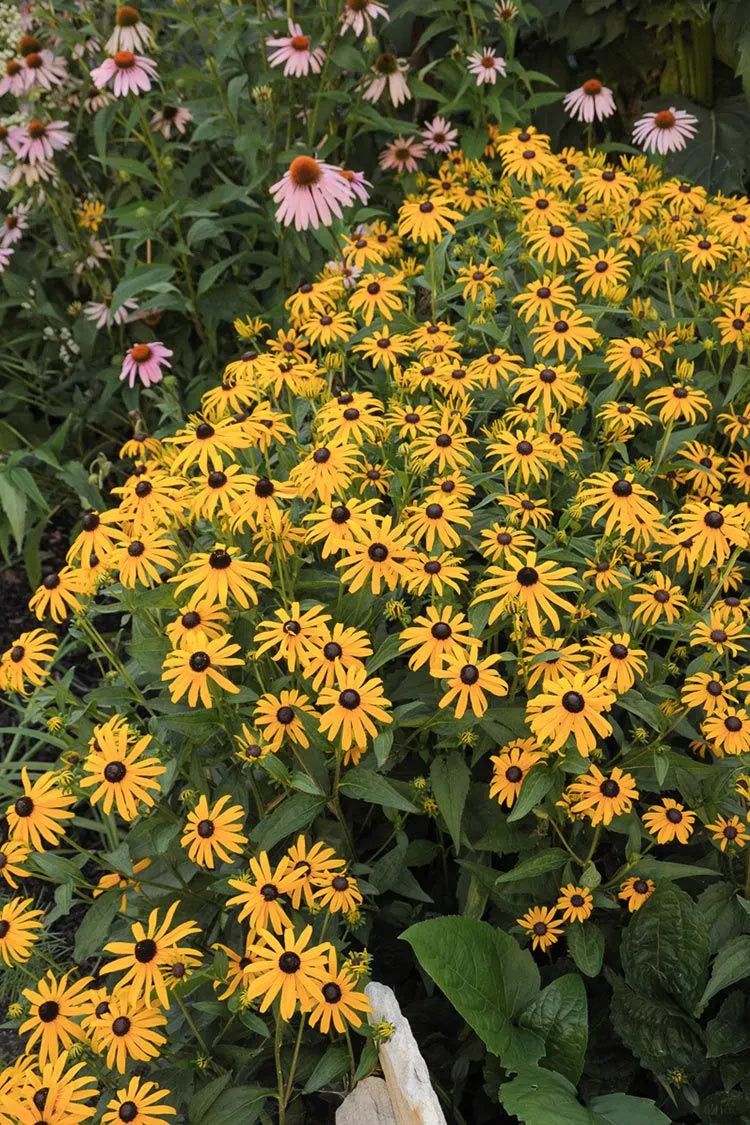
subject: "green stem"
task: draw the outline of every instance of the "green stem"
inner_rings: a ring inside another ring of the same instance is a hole
[[[284,1108],[288,1104],[292,1094],[294,1078],[296,1071],[303,1033],[306,1021],[306,1015],[303,1013],[300,1018],[300,1022],[296,1039],[290,1068],[289,1073],[289,1077],[284,1098]]]

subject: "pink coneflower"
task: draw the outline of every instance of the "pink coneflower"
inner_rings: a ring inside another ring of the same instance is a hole
[[[505,60],[501,57],[496,57],[494,48],[485,48],[480,52],[475,52],[468,59],[468,69],[476,78],[476,84],[480,86],[488,83],[494,85],[499,74],[505,78],[506,74]]]
[[[134,386],[137,377],[146,388],[157,383],[163,379],[162,367],[171,367],[168,358],[174,353],[160,342],[156,341],[150,344],[140,343],[135,345],[128,349],[125,356],[119,378],[123,380],[127,379],[131,388]]]
[[[371,69],[374,77],[370,82],[363,94],[364,99],[373,103],[379,100],[387,87],[391,102],[395,108],[412,97],[404,76],[408,69],[407,62],[391,54],[383,53],[376,59]]]
[[[356,286],[358,280],[362,272],[362,268],[350,263],[343,259],[341,260],[331,260],[326,263],[326,268],[330,271],[340,275],[346,290],[353,290]]]
[[[150,124],[152,131],[161,133],[165,139],[169,139],[173,127],[181,136],[185,134],[187,126],[193,119],[190,111],[184,108],[166,105],[152,116]]]
[[[17,204],[5,217],[0,228],[0,247],[6,248],[11,246],[22,238],[24,232],[28,227],[28,213],[30,208],[28,204]]]
[[[0,158],[10,146],[8,140],[10,128],[4,124],[0,123]]]
[[[106,89],[89,94],[84,100],[84,107],[88,113],[95,113],[106,106],[111,103],[113,99],[111,94]]]
[[[111,295],[98,302],[88,302],[84,307],[83,312],[87,319],[94,322],[98,329],[122,324],[134,319],[138,311],[138,304],[133,300],[125,300],[113,314],[110,307],[112,299]]]
[[[27,161],[30,165],[53,160],[54,152],[64,149],[72,139],[72,134],[66,130],[67,121],[43,122],[34,118],[25,126],[17,126],[10,129],[8,135],[8,142],[19,161]]]
[[[606,87],[597,79],[589,79],[578,88],[566,94],[563,100],[564,109],[570,116],[582,122],[590,123],[596,120],[602,120],[614,114],[616,110],[614,98],[610,89]]]
[[[395,141],[388,144],[379,157],[380,167],[384,170],[391,170],[397,172],[413,172],[417,170],[418,163],[426,154],[425,146],[410,136],[409,138],[399,138]]]
[[[633,141],[648,152],[657,152],[663,155],[670,152],[683,150],[686,146],[686,142],[695,136],[698,118],[684,111],[671,107],[670,108],[646,114],[635,122],[633,133]]]
[[[112,54],[122,51],[135,52],[142,51],[152,43],[152,34],[149,28],[141,19],[139,11],[131,6],[123,6],[118,9],[115,18],[115,29],[105,46],[105,50]]]
[[[435,153],[448,153],[456,147],[457,130],[451,126],[449,122],[440,116],[436,116],[430,123],[425,123],[421,136],[425,139],[427,149]]]
[[[6,60],[5,65],[5,72],[2,78],[0,78],[0,96],[10,93],[12,95],[18,97],[24,92],[25,86],[25,72],[22,59],[14,57]]]
[[[309,37],[304,34],[300,25],[288,20],[289,36],[267,40],[267,46],[275,49],[268,59],[271,66],[276,67],[284,65],[284,76],[303,77],[311,73],[319,74],[326,54],[322,47],[311,49]]]
[[[350,187],[352,194],[352,201],[356,198],[363,204],[367,203],[369,196],[368,188],[372,186],[366,179],[363,172],[357,172],[340,168],[339,174],[346,180]]]
[[[58,170],[54,162],[43,160],[32,163],[27,159],[17,159],[7,178],[6,187],[13,188],[22,183],[27,187],[31,187],[41,182],[53,181],[58,176]],[[0,167],[0,176],[2,173],[2,167]]]
[[[152,60],[127,50],[120,50],[111,58],[91,71],[91,78],[97,88],[102,89],[112,83],[115,97],[124,96],[131,92],[137,94],[141,91],[146,92],[151,89],[151,80],[158,78],[156,65]]]
[[[349,205],[353,201],[351,184],[341,174],[341,169],[308,156],[297,156],[281,179],[269,189],[277,205],[276,219],[287,226],[293,223],[296,230],[304,230],[311,226],[316,229],[319,224],[330,225],[335,217],[342,218],[341,207]]]
[[[15,251],[10,247],[0,247],[0,274],[4,271],[8,265]]]
[[[344,35],[350,28],[358,38],[365,32],[369,36],[373,35],[372,21],[378,18],[388,19],[389,14],[387,8],[373,0],[345,0],[344,10],[341,16],[341,25],[340,34]]]
[[[54,56],[51,51],[45,49],[29,53],[23,58],[23,76],[25,92],[35,88],[48,90],[64,82],[67,77],[67,70],[65,60],[60,57]]]

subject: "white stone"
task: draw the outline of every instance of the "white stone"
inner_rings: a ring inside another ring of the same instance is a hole
[[[396,1028],[390,1039],[379,1045],[379,1060],[388,1088],[396,1125],[448,1125],[431,1084],[427,1067],[407,1020],[402,1014],[394,992],[383,984],[372,981],[365,990],[371,1002],[372,1010],[367,1019],[374,1026],[386,1020]],[[356,1125],[366,1125],[362,1118]]]
[[[397,1125],[386,1083],[383,1079],[371,1076],[360,1082],[346,1098],[336,1112],[336,1125]]]

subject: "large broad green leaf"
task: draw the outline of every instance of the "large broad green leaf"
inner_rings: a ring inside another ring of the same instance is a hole
[[[750,1047],[750,1023],[747,1018],[746,1012],[747,996],[738,990],[733,992],[724,1000],[718,1013],[706,1026],[706,1045],[708,1058],[716,1058],[740,1053]]]
[[[699,1008],[703,1008],[713,996],[723,989],[745,978],[750,976],[750,935],[743,934],[730,941],[718,954],[713,964],[710,978],[701,998]]]
[[[539,992],[539,973],[532,956],[504,932],[476,919],[450,916],[417,923],[400,936],[411,945],[420,964],[442,990],[459,1013],[483,1041],[491,1053],[498,1055],[506,1069],[516,1070],[538,1060],[544,1052],[544,1042],[540,1036],[518,1025],[518,1017],[536,998]]]
[[[174,266],[154,264],[134,268],[120,281],[115,290],[111,304],[111,309],[113,313],[128,299],[150,291],[156,291],[163,292],[172,287],[167,283],[174,273]]]
[[[616,1093],[592,1098],[588,1105],[594,1125],[669,1125],[670,1119],[649,1099],[631,1096],[624,1093]]]
[[[446,756],[436,758],[431,767],[430,776],[433,794],[450,833],[456,850],[460,847],[462,817],[470,782],[470,772],[462,755],[454,751]]]
[[[708,932],[703,916],[689,895],[673,884],[663,884],[632,917],[621,941],[620,954],[627,982],[637,991],[649,996],[670,995],[680,1002],[686,1010],[692,1012],[706,985],[709,956]]]
[[[569,951],[578,969],[587,976],[594,977],[598,975],[602,967],[605,945],[604,938],[598,926],[591,922],[570,924],[566,932]]]
[[[234,1086],[222,1091],[210,1107],[210,1113],[204,1118],[190,1118],[198,1125],[208,1125],[237,1125],[239,1121],[244,1125],[254,1125],[260,1116],[265,1102],[272,1093],[257,1086]]]
[[[78,964],[101,950],[107,939],[113,921],[119,909],[121,894],[120,890],[114,889],[94,899],[92,906],[88,909],[77,929],[74,947],[74,958]]]
[[[699,1027],[673,1004],[652,999],[635,992],[620,979],[613,975],[611,979],[613,994],[610,1012],[615,1031],[640,1062],[659,1076],[663,1076],[669,1071],[681,1071],[688,1081],[705,1066],[705,1049]]]
[[[520,1023],[542,1036],[545,1042],[545,1054],[541,1061],[543,1065],[562,1074],[572,1082],[577,1083],[581,1075],[588,1041],[588,1011],[586,991],[581,977],[576,974],[568,974],[557,979],[545,988],[531,1005],[521,1014]]]
[[[344,775],[341,781],[341,789],[347,797],[359,799],[368,803],[386,808],[392,808],[407,812],[417,812],[416,807],[405,797],[383,776],[365,768],[356,768],[348,771]]]
[[[592,1119],[588,1109],[578,1101],[575,1087],[562,1075],[540,1067],[526,1067],[511,1081],[501,1085],[498,1098],[508,1114],[516,1117],[526,1125],[591,1125]]]
[[[560,848],[550,848],[518,864],[512,869],[497,876],[496,883],[500,884],[519,881],[535,877],[563,867],[567,860],[567,854]]]
[[[259,850],[268,850],[295,832],[305,831],[325,805],[322,799],[302,794],[295,794],[287,799],[269,815],[259,822],[251,832],[251,839]]]

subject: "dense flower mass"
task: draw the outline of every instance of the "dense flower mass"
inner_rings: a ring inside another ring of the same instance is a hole
[[[299,277],[280,314],[257,305],[235,322],[238,350],[207,388],[198,375],[183,389],[179,356],[160,339],[123,346],[118,375],[138,408],[117,462],[75,483],[86,505],[64,562],[41,579],[28,605],[38,625],[19,632],[0,657],[0,686],[44,751],[10,759],[0,858],[0,958],[22,981],[8,1015],[25,1052],[0,1073],[0,1123],[207,1120],[222,1098],[225,1120],[247,1109],[283,1122],[289,1101],[369,1073],[378,1060],[365,981],[381,928],[447,921],[494,925],[531,981],[514,1031],[541,1060],[546,1019],[534,957],[551,971],[544,988],[577,988],[607,965],[615,1031],[666,1089],[688,1080],[634,1044],[637,1029],[697,1020],[732,972],[707,987],[709,958],[724,938],[744,939],[747,881],[750,727],[746,570],[750,533],[750,393],[744,361],[750,342],[750,204],[674,179],[646,156],[564,149],[532,126],[462,133],[452,117],[432,116],[414,136],[391,132],[379,169],[412,177],[395,210],[366,209],[372,186],[363,174],[326,160],[317,99],[297,115],[309,129],[307,146],[286,144],[270,195],[282,236],[325,247],[328,264]],[[152,33],[135,8],[120,7],[106,47],[91,42],[93,96],[115,113],[123,97],[147,144],[184,140],[195,110],[165,102],[149,117],[138,103],[159,80]],[[296,92],[390,18],[386,5],[347,0],[324,44],[290,17],[286,34],[264,40],[268,66]],[[66,118],[29,114],[2,133],[16,178],[49,180],[73,139]],[[357,114],[399,107],[430,90],[411,61],[382,50],[357,78]],[[210,204],[169,216],[181,256],[220,235],[223,206],[257,218],[239,186],[225,182]],[[681,944],[704,927],[703,961],[690,990],[662,946],[637,978],[638,938],[664,911]],[[497,98],[514,67],[497,48],[477,42],[453,59],[473,97]],[[638,120],[633,139],[659,156],[686,147],[698,120],[672,107]],[[54,88],[66,79],[57,55],[34,49],[6,69],[5,93]],[[139,312],[128,285],[86,305],[87,327],[124,333]],[[591,127],[615,113],[613,93],[593,77],[564,98],[568,113]],[[172,270],[152,265],[151,210],[143,208],[137,271],[169,309],[178,302]],[[6,266],[29,225],[29,204],[16,203],[0,234],[0,263]],[[93,239],[108,209],[90,198],[77,211],[95,263],[113,248]],[[76,904],[77,938],[60,955],[54,927]],[[188,1039],[196,1053],[187,1094],[172,1049]],[[703,1029],[690,1024],[689,1079],[700,1073]],[[699,894],[710,898],[714,928],[687,923]],[[32,875],[58,885],[43,910],[32,895]],[[202,281],[186,303],[198,320]],[[118,171],[143,177],[135,159]]]

